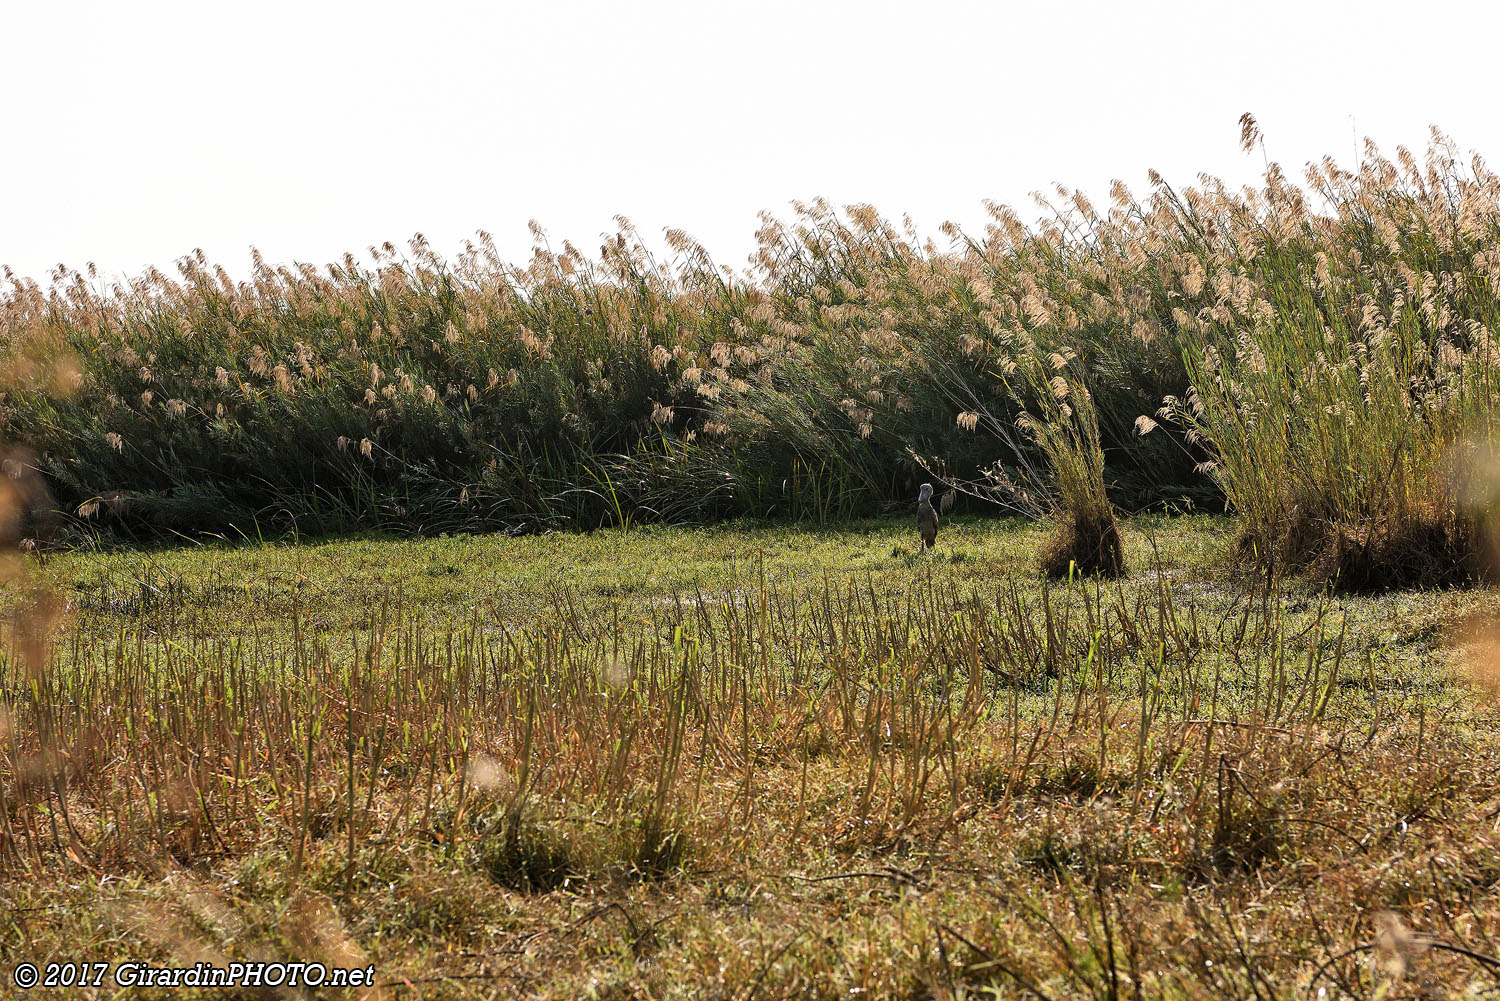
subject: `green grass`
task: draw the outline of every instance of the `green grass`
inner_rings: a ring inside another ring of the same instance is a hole
[[[0,832],[0,952],[15,959],[183,962],[276,957],[375,967],[388,997],[1102,997],[1371,995],[1376,913],[1388,909],[1432,942],[1395,989],[1448,993],[1491,985],[1500,851],[1489,836],[1500,766],[1500,715],[1466,680],[1457,626],[1500,611],[1500,594],[1484,589],[1331,596],[1310,581],[1270,581],[1225,559],[1234,529],[1224,518],[1124,519],[1131,572],[1121,579],[1048,582],[1035,567],[1045,524],[947,518],[934,553],[921,555],[910,518],[815,529],[749,524],[518,537],[362,538],[259,546],[53,553],[29,577],[67,599],[47,661],[28,657],[19,626],[0,647]],[[7,612],[27,612],[26,590],[7,586]]]
[[[582,601],[644,608],[678,594],[721,594],[765,581],[776,584],[875,579],[883,587],[904,587],[921,575],[985,587],[998,578],[1035,576],[1035,550],[1047,531],[1033,522],[963,516],[945,519],[935,551],[923,555],[910,519],[876,519],[828,528],[740,522],[705,529],[646,525],[626,531],[509,536],[378,537],[240,546],[217,544],[153,549],[58,553],[48,556],[41,573],[85,616],[104,627],[131,619],[142,610],[198,614],[222,631],[287,616],[294,607],[308,621],[327,628],[367,622],[370,609],[385,601],[448,616],[457,608],[482,607],[510,620],[550,608],[555,595],[567,593]],[[1224,519],[1141,517],[1126,524],[1127,545],[1144,555],[1155,546],[1165,569],[1211,572],[1229,531]]]

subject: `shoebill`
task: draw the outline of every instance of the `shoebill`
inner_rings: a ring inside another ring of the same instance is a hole
[[[932,547],[935,543],[939,521],[938,514],[931,501],[934,487],[929,483],[923,483],[920,488],[917,512],[917,525],[924,549]]]

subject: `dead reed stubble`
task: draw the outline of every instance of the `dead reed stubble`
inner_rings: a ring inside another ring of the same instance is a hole
[[[821,995],[853,980],[890,993],[920,974],[972,988],[1007,983],[1002,965],[1056,993],[1087,989],[1089,944],[1145,977],[1241,992],[1254,976],[1289,983],[1337,951],[1372,901],[1401,909],[1415,928],[1471,927],[1489,912],[1447,884],[1429,889],[1411,845],[1439,839],[1445,863],[1468,875],[1483,871],[1485,846],[1456,836],[1489,802],[1481,774],[1497,748],[1451,713],[1424,715],[1406,686],[1385,687],[1345,638],[1334,602],[1294,614],[1268,594],[1210,613],[1160,580],[1156,588],[1093,583],[1035,592],[1030,584],[975,591],[930,577],[899,593],[865,585],[766,587],[641,606],[641,619],[593,614],[569,601],[527,622],[433,622],[393,606],[353,633],[267,625],[237,639],[201,635],[191,609],[159,609],[139,635],[85,637],[52,653],[41,688],[2,687],[10,720],[0,772],[8,806],[3,892],[62,895],[77,883],[128,876],[172,915],[188,913],[170,884],[177,866],[193,866],[226,910],[214,923],[151,939],[166,954],[251,955],[274,947],[275,914],[294,891],[331,905],[351,948],[404,975],[506,971],[563,996],[601,974],[649,994],[668,984],[761,983]],[[63,784],[24,781],[18,768],[40,749],[45,727],[64,753]],[[846,945],[791,941],[806,926],[832,930]],[[1030,932],[995,916],[1017,913],[1030,900]],[[933,922],[942,923],[947,959],[932,946]],[[1048,921],[1076,945],[1058,952]],[[1177,962],[1190,946],[1213,965]],[[1473,971],[1443,968],[1455,986]],[[480,971],[464,952],[493,956]]]

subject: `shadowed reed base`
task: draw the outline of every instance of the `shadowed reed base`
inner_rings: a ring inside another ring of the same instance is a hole
[[[1308,518],[1293,518],[1275,534],[1246,525],[1236,543],[1241,554],[1254,560],[1257,553],[1280,550],[1279,562],[1293,568],[1306,568],[1318,579],[1330,581],[1336,590],[1353,593],[1369,593],[1402,588],[1436,588],[1500,580],[1500,570],[1493,532],[1464,517],[1417,517],[1394,514],[1365,524],[1346,524]]]
[[[1102,517],[1091,514],[1063,513],[1056,521],[1053,533],[1043,545],[1039,566],[1049,577],[1066,578],[1070,573],[1115,576],[1124,575],[1126,568],[1123,547],[1117,525],[1112,513]]]

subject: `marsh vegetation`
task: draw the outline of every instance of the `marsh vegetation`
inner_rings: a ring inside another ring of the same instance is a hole
[[[1367,149],[1357,168],[1312,164],[1301,187],[1270,163],[1261,189],[1113,187],[1107,209],[1062,188],[1034,227],[999,205],[983,235],[946,227],[941,247],[865,207],[813,203],[765,224],[749,271],[724,270],[684,233],[669,233],[670,259],[656,259],[625,220],[594,256],[538,238],[529,265],[506,264],[485,234],[448,262],[419,238],[325,267],[256,264],[244,282],[196,254],[125,284],[60,267],[47,286],[8,273],[0,307],[0,859],[0,953],[42,961],[292,959],[378,968],[381,996],[1095,998],[1456,996],[1496,987],[1497,773],[1494,435],[1500,178],[1436,133],[1425,160]],[[909,512],[923,481],[961,498],[931,549],[920,549]]]
[[[1308,989],[1365,997],[1376,984],[1446,993],[1492,985],[1496,712],[1465,666],[1483,662],[1485,634],[1461,630],[1497,604],[1489,590],[1343,597],[1222,566],[1223,519],[1127,519],[1122,534],[1140,563],[1127,578],[1049,583],[1032,568],[1044,526],[960,517],[933,551],[922,552],[904,518],[826,529],[744,525],[542,536],[400,539],[53,555],[31,577],[68,603],[50,646],[32,632],[8,631],[0,836],[4,952],[63,959],[120,953],[165,959],[288,958],[374,963],[391,996],[879,997],[1292,997]]]
[[[523,267],[504,262],[485,233],[448,262],[417,236],[405,253],[389,244],[323,267],[256,264],[243,282],[198,254],[124,284],[60,267],[48,286],[12,274],[0,303],[0,437],[20,449],[12,460],[44,476],[73,530],[140,538],[209,533],[236,539],[367,531],[545,530],[656,521],[706,523],[730,515],[827,521],[904,509],[927,479],[959,488],[975,511],[999,506],[1034,518],[1062,514],[1052,564],[1123,562],[1110,545],[1113,509],[1233,510],[1245,555],[1267,567],[1308,569],[1357,587],[1449,582],[1489,571],[1488,543],[1455,468],[1470,468],[1493,436],[1500,179],[1436,132],[1424,163],[1402,148],[1392,161],[1370,145],[1356,167],[1310,163],[1303,187],[1270,163],[1261,188],[1236,191],[1209,177],[1179,191],[1155,175],[1145,198],[1116,183],[1105,208],[1060,187],[1035,226],[998,204],[983,234],[945,227],[941,245],[863,205],[801,204],[788,222],[766,216],[751,269],[724,269],[684,233],[669,232],[670,258],[658,259],[625,220],[592,256],[537,229],[534,257]],[[1246,115],[1246,149],[1260,140]]]

